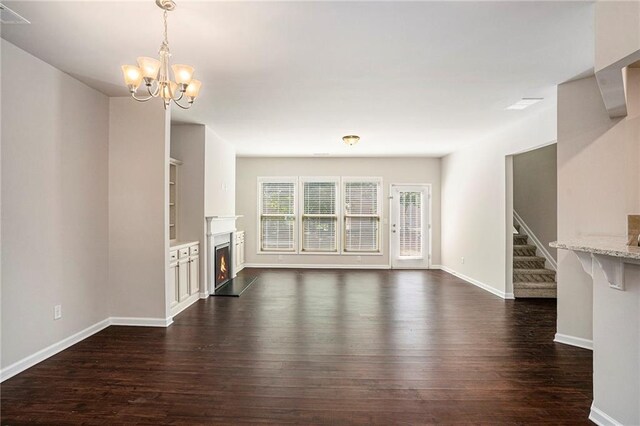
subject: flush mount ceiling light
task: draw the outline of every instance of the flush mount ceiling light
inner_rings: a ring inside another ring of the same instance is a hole
[[[360,139],[360,137],[356,135],[348,135],[343,137],[342,139],[347,145],[352,146],[358,143]]]
[[[169,59],[171,55],[169,48],[167,29],[167,18],[168,12],[174,10],[177,4],[172,0],[156,0],[156,4],[163,10],[164,38],[159,51],[160,60],[148,57],[137,57],[138,66],[132,65],[122,65],[124,79],[132,97],[139,102],[145,102],[152,98],[158,97],[162,98],[165,110],[172,101],[182,109],[189,109],[198,95],[201,85],[200,81],[193,79],[194,68],[188,65],[176,64],[171,66],[175,81],[170,80],[169,73]],[[149,96],[141,98],[135,95],[143,80]],[[183,106],[180,102],[185,97],[188,104]]]
[[[505,109],[509,110],[522,110],[530,106],[542,101],[544,98],[522,98],[521,100],[510,106]]]

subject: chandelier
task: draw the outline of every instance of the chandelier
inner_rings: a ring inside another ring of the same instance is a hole
[[[138,66],[132,65],[122,65],[125,82],[133,99],[140,102],[145,102],[150,99],[158,97],[162,98],[165,109],[173,102],[182,109],[189,109],[198,95],[201,85],[200,81],[192,78],[195,69],[189,65],[177,64],[172,65],[174,81],[170,80],[169,73],[169,62],[170,54],[167,32],[167,18],[168,12],[174,10],[177,4],[172,0],[156,0],[156,4],[163,10],[164,38],[159,50],[159,60],[148,57],[137,57]],[[139,97],[135,94],[143,81],[149,94],[144,97]],[[183,99],[186,99],[186,105],[182,104]]]

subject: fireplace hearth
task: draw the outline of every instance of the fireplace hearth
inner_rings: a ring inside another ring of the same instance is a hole
[[[225,243],[215,247],[215,287],[216,289],[224,285],[230,280],[231,276],[231,256],[230,243]]]

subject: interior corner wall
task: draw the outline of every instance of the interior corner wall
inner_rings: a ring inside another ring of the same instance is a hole
[[[107,296],[108,288],[108,164],[108,98],[104,95],[2,39],[1,43],[2,161],[1,167],[2,199],[1,226],[2,240],[1,261],[2,265],[1,356],[3,369],[108,318]],[[62,305],[62,318],[54,321],[54,305]]]
[[[208,127],[205,128],[205,216],[232,216],[236,214],[236,156],[235,147],[217,136],[215,132]]]
[[[507,223],[506,200],[506,156],[551,143],[556,140],[556,107],[547,107],[499,133],[489,138],[467,146],[445,157],[442,163],[442,264],[445,268],[494,290],[498,294],[508,297],[506,254]]]
[[[557,249],[549,247],[549,243],[557,240],[557,144],[553,144],[513,156],[513,203],[514,209],[538,239],[553,258],[557,260]]]
[[[389,197],[389,188],[391,183],[426,183],[432,185],[432,265],[439,265],[440,261],[440,158],[307,158],[291,158],[239,157],[237,161],[237,213],[244,216],[238,220],[238,228],[245,231],[245,258],[247,264],[272,266],[283,265],[315,265],[388,268],[390,263],[388,241]],[[258,206],[257,177],[275,177],[276,176],[359,176],[383,178],[383,195],[382,246],[382,255],[327,254],[323,255],[311,254],[258,254]]]
[[[622,119],[611,120],[605,108],[595,77],[591,77],[562,84],[558,89],[558,240],[565,240],[582,236],[602,235],[626,237],[626,214],[640,213],[640,174],[638,164],[640,157],[640,120],[638,116],[640,93],[640,70],[629,70],[629,115]],[[560,250],[558,254],[558,333],[590,340],[592,336],[592,319],[594,302],[592,278],[584,272],[574,253]]]
[[[170,110],[164,111],[158,102],[138,103],[128,98],[110,98],[109,123],[109,285],[110,292],[109,307],[111,317],[166,319],[167,314],[166,291],[168,268],[168,174],[170,119]]]

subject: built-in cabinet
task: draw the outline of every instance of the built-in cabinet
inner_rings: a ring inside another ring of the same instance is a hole
[[[245,231],[236,231],[235,234],[235,264],[236,268],[235,271],[237,272],[243,269],[245,261]]]
[[[199,298],[200,265],[200,244],[196,241],[185,243],[172,245],[170,249],[169,258],[169,287],[172,298],[170,303],[171,315],[175,315]]]

